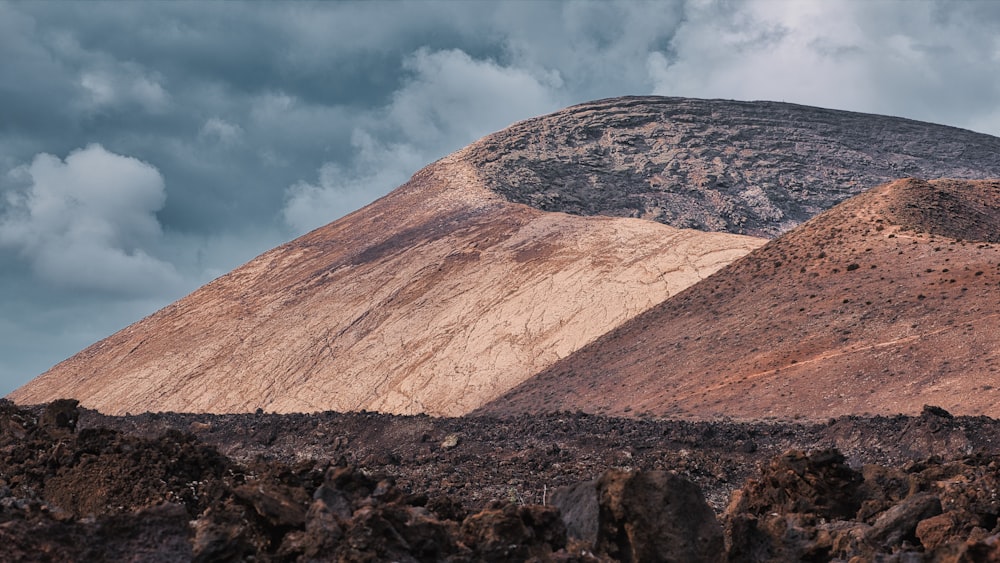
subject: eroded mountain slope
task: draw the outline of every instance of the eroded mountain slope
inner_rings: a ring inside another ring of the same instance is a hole
[[[821,419],[837,415],[916,413],[926,404],[939,405],[955,413],[1000,416],[1000,193],[999,181],[906,180],[886,185],[849,200],[761,248],[558,363],[482,410],[493,414],[564,410],[636,415],[646,413],[693,418],[733,417],[752,420],[769,417]]]
[[[678,229],[647,221],[548,213],[506,202],[484,189],[461,153],[426,168],[396,192],[362,210],[267,253],[174,304],[70,358],[10,395],[18,403],[37,403],[60,397],[76,397],[86,406],[108,413],[153,411],[244,412],[260,408],[277,412],[375,410],[399,413],[462,414],[485,403],[622,322],[674,294],[763,243],[759,238]]]

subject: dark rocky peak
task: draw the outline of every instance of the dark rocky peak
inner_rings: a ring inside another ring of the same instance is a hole
[[[887,192],[883,212],[892,223],[907,229],[957,239],[990,242],[1000,242],[1000,181],[985,181],[972,184],[946,179],[929,182],[911,179],[891,185],[894,189]]]
[[[521,121],[470,146],[470,158],[489,188],[509,200],[541,209],[575,214],[646,218],[677,227],[774,237],[852,195],[901,177],[979,179],[1000,177],[1000,138],[956,128],[898,118],[771,102],[746,102],[656,97],[626,97],[585,103],[545,116]]]

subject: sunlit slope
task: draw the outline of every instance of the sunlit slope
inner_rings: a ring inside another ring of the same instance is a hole
[[[166,308],[70,358],[10,395],[15,401],[30,404],[70,396],[101,412],[182,411],[237,412],[259,409],[281,412],[364,409],[400,413],[462,414],[494,398],[617,325],[697,281],[764,242],[752,237],[676,229],[649,221],[601,217],[576,217],[504,202],[480,186],[475,171],[458,157],[429,166],[396,192],[362,210],[267,253]]]

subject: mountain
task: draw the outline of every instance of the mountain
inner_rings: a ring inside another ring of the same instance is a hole
[[[765,242],[753,237],[678,229],[652,222],[624,218],[568,216],[509,203],[481,187],[475,171],[458,154],[423,169],[407,184],[372,205],[265,254],[160,311],[64,361],[11,395],[16,402],[35,403],[68,396],[105,413],[156,411],[245,412],[260,408],[277,412],[377,410],[398,413],[462,414],[496,397],[553,362]]]
[[[774,103],[666,98],[621,98],[584,104],[510,126],[426,167],[400,188],[365,208],[266,253],[173,304],[71,357],[9,395],[18,403],[37,403],[68,396],[105,413],[177,410],[210,412],[355,410],[460,415],[484,405],[625,322],[701,280],[775,236],[856,193],[902,174],[972,178],[1000,177],[1000,138],[909,120]]]
[[[821,419],[848,414],[919,414],[924,404],[938,405],[955,414],[1000,416],[1000,346],[1000,181],[903,180],[886,184],[847,201],[760,248],[557,363],[479,411],[493,413],[580,410],[605,414],[751,419],[767,417]]]

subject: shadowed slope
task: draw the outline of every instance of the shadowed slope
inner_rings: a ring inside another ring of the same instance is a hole
[[[365,409],[401,413],[462,414],[499,395],[544,367],[763,243],[759,238],[676,229],[647,221],[547,213],[501,200],[485,189],[460,153],[426,168],[397,191],[366,208],[267,253],[174,304],[70,358],[10,395],[18,403],[38,403],[60,397],[76,397],[86,406],[111,414],[152,410],[239,412],[260,408],[280,412]]]
[[[896,181],[854,198],[777,239],[561,361],[482,410],[491,413],[575,410],[616,414],[650,414],[704,418],[731,416],[739,418],[802,417],[817,419],[844,414],[918,413],[924,404],[937,404],[954,413],[1000,416],[1000,252],[1000,181],[907,180]]]

